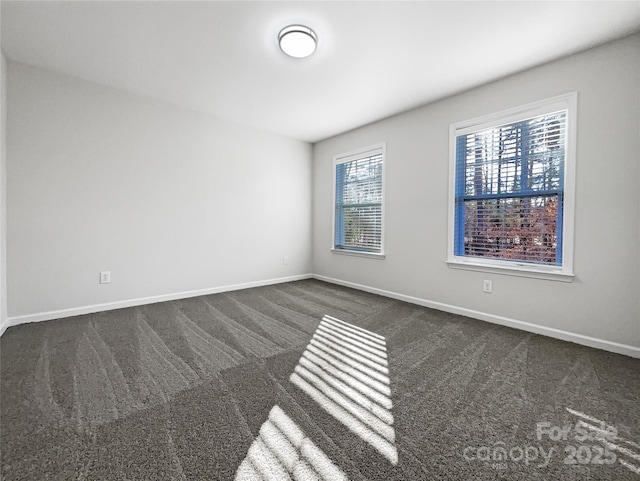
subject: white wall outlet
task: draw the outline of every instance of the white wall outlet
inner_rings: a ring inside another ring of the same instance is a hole
[[[490,280],[483,280],[483,292],[486,293],[492,293],[492,281]]]
[[[283,263],[284,265],[288,265],[289,264],[289,260],[288,256],[284,256],[283,259]]]
[[[109,271],[103,271],[101,272],[100,273],[100,284],[109,284],[111,281],[111,272]]]

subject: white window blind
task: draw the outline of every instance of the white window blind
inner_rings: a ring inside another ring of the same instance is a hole
[[[374,253],[382,253],[383,179],[383,149],[379,148],[344,158],[336,158],[335,167],[335,178],[334,249]]]
[[[497,258],[533,263],[559,265],[562,260],[562,215],[563,189],[562,175],[564,163],[566,111],[561,111],[456,137],[458,163],[456,179],[456,255]]]
[[[541,102],[530,107],[491,116],[452,127],[454,153],[451,164],[454,169],[450,261],[458,259],[466,263],[477,261],[487,266],[496,261],[503,266],[527,266],[558,269],[557,273],[567,273],[572,267],[571,259],[565,259],[572,248],[573,182],[567,183],[568,150],[573,148],[575,136],[570,130],[574,115],[570,105],[575,105],[575,93]]]

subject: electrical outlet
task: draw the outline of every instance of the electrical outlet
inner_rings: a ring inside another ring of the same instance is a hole
[[[104,271],[100,272],[100,283],[103,284],[109,284],[111,281],[111,272],[109,271]]]
[[[289,264],[289,260],[288,256],[284,256],[283,259],[283,263],[284,265],[288,265]]]
[[[483,292],[486,293],[492,293],[492,281],[490,280],[483,280]]]

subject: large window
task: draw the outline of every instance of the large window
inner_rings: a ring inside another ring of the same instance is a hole
[[[573,182],[574,131],[576,93],[556,98],[467,122],[453,125],[451,130],[452,144],[451,174],[450,231],[449,263],[454,266],[471,266],[564,276],[570,280],[572,273]]]
[[[379,145],[334,157],[334,184],[335,188],[334,205],[334,237],[333,248],[335,252],[370,254],[378,256],[383,255],[383,217],[384,145]]]

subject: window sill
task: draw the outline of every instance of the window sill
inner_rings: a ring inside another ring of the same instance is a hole
[[[385,258],[385,253],[376,253],[356,251],[343,249],[333,249],[332,247],[331,252],[335,254],[371,258],[381,260]]]
[[[514,276],[540,279],[564,282],[572,282],[575,274],[562,272],[556,268],[540,266],[520,265],[504,265],[496,263],[485,263],[474,261],[448,260],[447,264],[449,268],[475,271]]]

